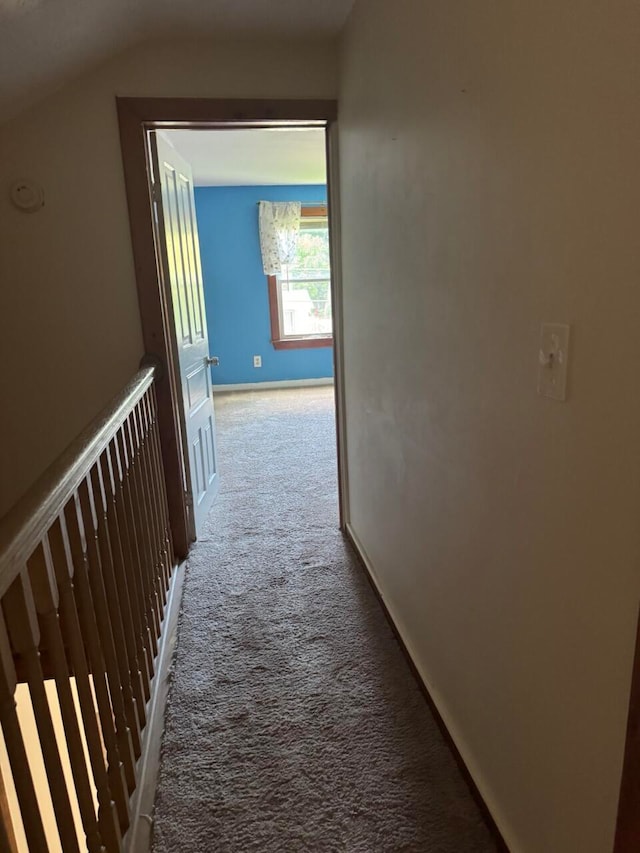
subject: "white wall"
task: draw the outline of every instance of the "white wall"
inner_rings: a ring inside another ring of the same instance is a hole
[[[337,58],[332,44],[297,42],[293,44],[220,44],[204,41],[154,43],[129,50],[50,97],[0,129],[0,381],[0,516],[135,372],[143,353],[114,96],[335,97],[337,90]],[[19,177],[31,177],[43,185],[47,204],[38,214],[19,213],[9,205],[7,187]]]
[[[351,522],[377,576],[378,583],[470,769],[513,850],[528,853],[608,853],[612,848],[640,585],[640,337],[639,142],[640,136],[639,5],[631,0],[510,3],[358,0],[344,40],[340,103],[340,153],[344,257],[345,347]],[[535,395],[540,322],[569,322],[573,328],[569,400],[563,404]]]

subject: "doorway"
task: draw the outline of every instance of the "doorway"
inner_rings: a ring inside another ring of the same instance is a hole
[[[211,405],[211,374],[224,364],[219,355],[209,350],[204,296],[200,305],[193,287],[198,265],[197,238],[188,234],[195,226],[195,204],[189,198],[189,164],[168,141],[173,133],[185,139],[187,132],[202,140],[205,132],[216,132],[219,136],[256,131],[276,133],[313,132],[322,134],[327,166],[325,198],[306,199],[302,231],[317,239],[324,223],[330,232],[331,279],[323,294],[321,280],[301,281],[299,273],[268,277],[271,318],[271,348],[289,357],[305,337],[301,350],[326,348],[327,317],[331,314],[332,334],[330,346],[335,366],[335,404],[337,433],[340,523],[345,524],[346,492],[341,332],[342,328],[339,251],[339,212],[336,189],[336,102],[314,101],[206,101],[186,99],[117,99],[131,228],[146,353],[160,362],[163,374],[157,388],[159,421],[174,539],[178,553],[185,557],[218,486],[214,418]],[[177,273],[171,266],[186,259],[195,268],[186,272],[176,293]],[[251,353],[255,370],[261,370],[262,353]],[[178,236],[174,226],[181,217],[185,231]],[[165,236],[164,248],[154,236],[154,229]],[[261,204],[256,204],[256,221],[262,218]],[[309,326],[311,314],[316,326]],[[181,256],[175,254],[179,243]]]

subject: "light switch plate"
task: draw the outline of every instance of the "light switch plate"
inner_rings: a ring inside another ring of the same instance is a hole
[[[570,326],[566,324],[550,323],[543,323],[541,328],[538,375],[538,394],[562,401],[566,399],[569,346]]]

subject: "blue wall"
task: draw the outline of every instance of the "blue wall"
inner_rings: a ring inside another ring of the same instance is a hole
[[[212,380],[215,385],[327,377],[333,376],[333,353],[331,347],[293,350],[275,350],[271,343],[267,277],[263,274],[258,232],[258,200],[283,201],[326,202],[326,186],[203,187],[195,189],[195,197],[204,283],[210,354],[220,356],[220,365],[212,369]],[[262,355],[262,368],[253,368],[253,355]]]

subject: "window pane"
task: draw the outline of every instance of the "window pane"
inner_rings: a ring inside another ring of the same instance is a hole
[[[284,335],[332,335],[329,246],[327,222],[313,222],[306,223],[302,220],[295,262],[284,269],[279,281]]]
[[[325,224],[305,224],[303,219],[298,238],[296,257],[294,266],[299,269],[307,269],[312,268],[330,270],[328,226]]]
[[[281,298],[285,335],[332,334],[330,289],[328,278],[298,279],[290,277],[288,282],[282,282]],[[326,276],[327,270],[321,272]]]

